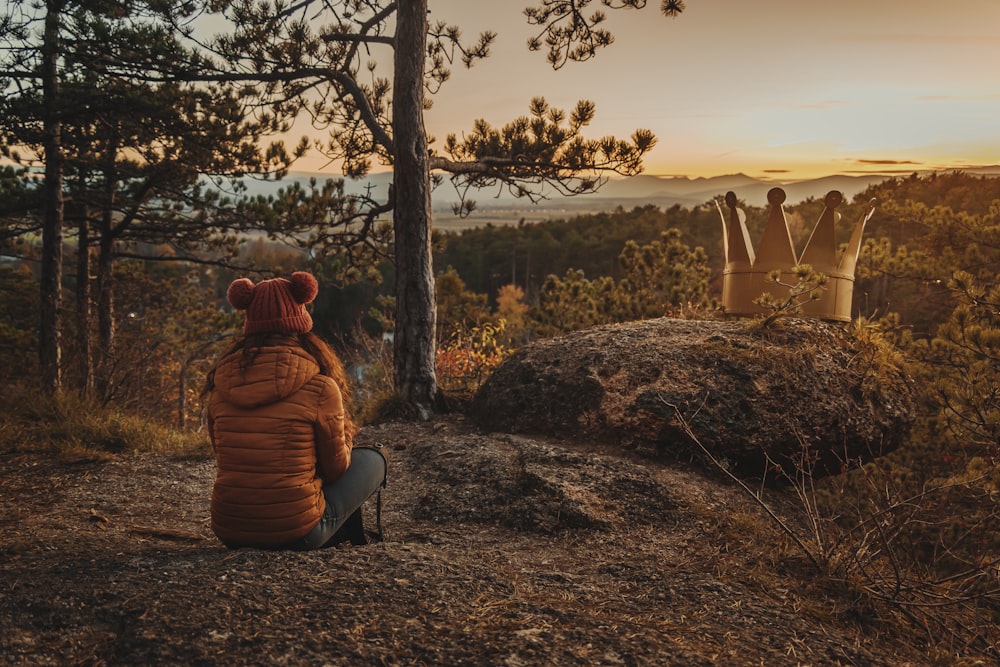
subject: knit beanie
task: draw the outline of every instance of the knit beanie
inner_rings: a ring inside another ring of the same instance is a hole
[[[240,278],[231,283],[227,292],[228,302],[238,310],[245,311],[244,333],[248,335],[259,333],[304,333],[310,331],[313,324],[311,316],[305,309],[305,305],[313,301],[318,294],[318,283],[314,276],[306,272],[294,272],[290,279],[280,278],[263,281],[255,285],[248,278]]]

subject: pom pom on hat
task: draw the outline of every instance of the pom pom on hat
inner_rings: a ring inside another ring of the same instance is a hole
[[[318,294],[318,283],[314,276],[306,272],[294,272],[291,279],[279,278],[263,281],[255,285],[247,277],[233,281],[227,291],[227,298],[234,308],[245,311],[244,334],[264,333],[304,333],[311,330],[313,322],[304,305],[312,302]]]
[[[293,272],[291,279],[291,284],[290,289],[292,295],[298,303],[303,304],[311,303],[316,297],[318,293],[318,283],[316,279],[312,274],[305,272]]]
[[[227,291],[227,298],[230,304],[238,310],[246,310],[250,303],[253,295],[254,285],[248,278],[241,278],[233,282],[229,287]]]

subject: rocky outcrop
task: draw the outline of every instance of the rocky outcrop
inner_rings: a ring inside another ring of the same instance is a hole
[[[526,345],[496,370],[474,397],[469,415],[481,430],[539,434],[655,451],[661,454],[709,463],[705,450],[735,474],[758,478],[766,471],[826,475],[885,454],[900,446],[914,419],[914,390],[891,347],[868,330],[853,331],[851,325],[789,318],[766,328],[749,321],[695,321],[663,318],[594,328]]]

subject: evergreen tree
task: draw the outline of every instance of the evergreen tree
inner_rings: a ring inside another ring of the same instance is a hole
[[[63,224],[63,179],[62,130],[60,104],[61,84],[60,59],[64,34],[63,13],[70,4],[69,0],[46,0],[39,3],[14,3],[0,17],[0,42],[4,56],[0,67],[4,91],[29,89],[37,91],[42,102],[39,109],[42,143],[45,147],[42,222],[42,243],[38,347],[41,382],[45,391],[54,392],[61,388],[60,364],[62,352],[60,330]],[[8,116],[0,109],[0,122]]]
[[[616,321],[616,315],[620,310],[614,280],[606,276],[588,280],[583,271],[570,269],[563,278],[551,274],[545,281],[540,292],[537,305],[529,312],[534,336],[549,337]]]
[[[952,436],[951,445],[971,456],[979,456],[995,461],[1000,454],[1000,284],[995,280],[982,282],[969,273],[959,271],[947,284],[959,303],[949,319],[940,326],[923,359],[938,369],[933,384],[933,392],[943,420]]]
[[[624,276],[617,287],[628,319],[643,319],[663,316],[674,311],[690,312],[705,309],[711,305],[708,293],[710,272],[706,254],[702,248],[691,249],[680,241],[680,232],[673,228],[662,233],[660,240],[641,246],[633,241],[628,241],[619,258]]]

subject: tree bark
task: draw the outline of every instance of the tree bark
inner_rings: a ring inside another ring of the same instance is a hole
[[[113,130],[106,149],[103,171],[104,183],[104,202],[99,226],[98,253],[96,282],[97,292],[97,371],[96,385],[98,394],[104,402],[110,400],[112,364],[115,344],[113,282],[115,229],[114,224],[114,207],[116,202],[118,133]]]
[[[42,67],[44,145],[44,201],[40,290],[39,355],[42,390],[52,394],[61,389],[61,356],[60,323],[64,202],[63,197],[63,159],[61,141],[61,122],[59,108],[59,43],[61,2],[48,2],[47,7],[41,53]]]
[[[91,319],[90,268],[88,209],[84,206],[80,206],[78,224],[76,308],[78,347],[78,361],[80,377],[80,392],[86,395],[90,394],[93,388],[93,359],[90,329]]]
[[[396,316],[394,342],[394,376],[397,390],[417,411],[419,419],[429,419],[439,404],[435,370],[436,352],[436,325],[435,288],[432,264],[431,233],[430,168],[423,114],[424,106],[424,73],[427,25],[427,0],[400,0],[398,4],[395,43],[393,101],[394,184],[394,235],[396,270]]]
[[[103,401],[109,400],[111,391],[111,380],[114,340],[113,269],[113,260],[114,240],[112,226],[112,212],[110,208],[106,208],[102,216],[100,227],[99,248],[96,272],[96,294],[98,339],[96,354],[96,391]]]

